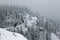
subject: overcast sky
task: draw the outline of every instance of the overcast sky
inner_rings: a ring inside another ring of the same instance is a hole
[[[30,9],[36,12],[40,13],[40,14],[50,18],[54,18],[55,19],[60,20],[60,0],[0,0],[0,4],[7,4],[5,3],[9,4],[18,5],[26,6],[30,8],[32,8]]]

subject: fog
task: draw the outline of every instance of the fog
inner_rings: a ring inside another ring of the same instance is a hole
[[[39,14],[49,18],[51,18],[55,20],[60,20],[60,0],[0,0],[0,4],[7,4],[18,5],[25,6],[31,8],[32,11],[39,13]]]

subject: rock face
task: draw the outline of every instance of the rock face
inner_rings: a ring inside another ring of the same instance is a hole
[[[23,35],[16,33],[10,32],[4,29],[0,28],[0,40],[27,40]]]
[[[51,33],[51,40],[60,40],[54,33]]]

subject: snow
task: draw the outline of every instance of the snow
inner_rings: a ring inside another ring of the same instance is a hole
[[[51,40],[60,40],[54,33],[51,33]]]
[[[27,20],[27,26],[30,27],[32,26],[31,20]]]
[[[27,39],[22,35],[18,33],[10,32],[4,29],[0,28],[0,40],[29,40]]]
[[[37,17],[32,17],[32,20],[37,20]]]
[[[29,27],[33,27],[31,26],[37,23],[37,21],[36,23],[37,17],[32,17],[32,20],[27,20],[27,26]]]

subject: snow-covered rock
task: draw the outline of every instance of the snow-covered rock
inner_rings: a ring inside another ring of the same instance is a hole
[[[38,20],[37,17],[32,17],[32,20]]]
[[[54,33],[51,33],[51,40],[60,40]]]
[[[4,29],[0,28],[0,40],[29,40],[27,39],[22,35],[18,33],[10,32]]]

